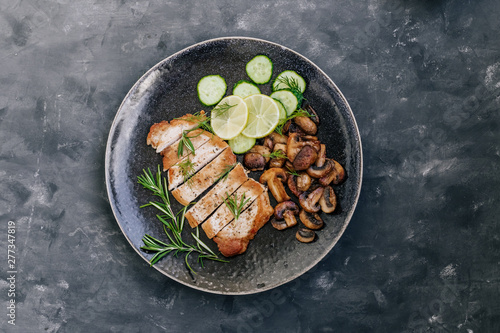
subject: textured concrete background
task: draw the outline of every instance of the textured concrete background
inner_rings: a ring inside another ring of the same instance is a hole
[[[158,1],[51,0],[42,1],[0,0],[0,249],[0,326],[2,332],[466,332],[500,332],[500,240],[499,209],[500,115],[500,3],[495,0],[461,1],[228,1]],[[338,84],[353,108],[363,139],[365,171],[360,203],[348,229],[330,255],[304,276],[273,291],[244,297],[211,295],[187,288],[154,271],[129,247],[110,210],[104,183],[104,151],[110,124],[122,100],[135,81],[158,61],[187,46],[214,37],[239,35],[262,38],[287,46],[310,58]],[[16,223],[16,326],[8,325],[7,221]]]

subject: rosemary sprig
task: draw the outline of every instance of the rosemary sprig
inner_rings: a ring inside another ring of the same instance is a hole
[[[147,234],[142,237],[144,245],[140,248],[146,251],[155,252],[155,254],[150,260],[150,265],[152,266],[169,253],[173,253],[177,257],[180,253],[185,254],[185,262],[186,266],[192,273],[197,274],[189,264],[188,258],[190,254],[197,254],[198,262],[203,266],[203,259],[225,262],[228,262],[220,258],[199,238],[199,232],[198,228],[191,235],[195,241],[195,245],[186,243],[182,238],[182,233],[185,221],[185,213],[188,206],[185,206],[178,214],[174,214],[170,204],[170,200],[167,190],[167,182],[164,176],[162,180],[160,166],[159,166],[155,177],[150,170],[143,170],[143,175],[138,176],[138,183],[142,185],[145,189],[152,191],[154,195],[160,197],[161,202],[153,201],[141,206],[141,208],[151,206],[157,208],[162,214],[155,215],[163,224],[164,231],[168,239],[168,242],[161,241]]]
[[[234,196],[230,196],[226,191],[226,197],[224,198],[224,202],[236,220],[238,219],[243,209],[243,208],[250,199],[251,198],[245,198],[245,194],[244,192],[240,200],[238,202],[238,197],[236,192]]]
[[[220,180],[227,180],[229,172],[231,171],[236,164],[237,163],[230,165],[228,165],[226,166],[217,177],[217,183]]]
[[[193,144],[191,140],[192,137],[189,136],[190,131],[189,131],[184,130],[182,134],[178,147],[177,156],[179,159],[184,153],[184,147],[186,147],[194,156],[195,152],[195,149]]]

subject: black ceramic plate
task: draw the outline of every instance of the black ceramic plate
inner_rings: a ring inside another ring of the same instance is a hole
[[[342,185],[334,187],[340,204],[335,214],[323,215],[325,227],[317,233],[318,237],[314,243],[302,244],[295,239],[296,227],[282,231],[274,230],[269,222],[265,225],[250,244],[246,253],[230,259],[228,263],[206,261],[203,269],[193,258],[192,265],[198,274],[192,275],[185,265],[183,258],[169,255],[153,266],[167,276],[190,287],[209,292],[221,294],[250,294],[270,289],[292,280],[309,270],[329,252],[344,232],[354,211],[361,188],[362,156],[360,137],[352,111],[341,92],[326,74],[305,57],[285,47],[263,40],[247,38],[219,38],[193,45],[163,60],[147,72],[132,88],[125,98],[111,127],[106,149],[106,183],[111,206],[120,227],[129,242],[142,258],[149,260],[152,255],[141,250],[143,234],[147,234],[165,240],[161,224],[155,217],[153,208],[138,208],[152,199],[151,193],[137,184],[137,178],[144,168],[156,169],[162,158],[151,147],[146,145],[146,138],[151,125],[162,120],[168,120],[203,109],[196,95],[196,84],[201,77],[211,74],[219,74],[225,78],[228,85],[228,94],[232,94],[232,86],[239,80],[246,79],[245,64],[257,54],[266,54],[274,63],[273,78],[283,70],[295,70],[304,77],[307,83],[305,97],[320,116],[319,137],[322,142],[327,144],[327,156],[335,159],[345,166],[348,178]],[[270,94],[270,84],[261,86],[262,93]],[[217,251],[216,244],[205,237],[206,243]],[[189,239],[189,230],[185,230],[185,238]],[[181,206],[176,203],[175,210],[179,210]]]

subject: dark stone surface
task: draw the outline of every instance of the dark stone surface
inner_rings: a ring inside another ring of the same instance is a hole
[[[279,2],[257,1],[166,1],[0,1],[0,210],[2,261],[0,273],[0,327],[7,332],[376,332],[500,332],[500,240],[499,209],[500,117],[500,2],[492,0],[468,1],[297,1]],[[332,252],[309,273],[272,291],[246,296],[218,296],[187,288],[151,269],[131,248],[113,218],[104,184],[104,151],[110,124],[124,96],[137,79],[158,61],[194,43],[215,37],[236,35],[256,37],[280,43],[310,58],[334,80],[351,104],[360,129],[363,142],[365,171],[360,202],[348,229]],[[16,327],[8,324],[9,278],[7,262],[7,221],[16,222]]]

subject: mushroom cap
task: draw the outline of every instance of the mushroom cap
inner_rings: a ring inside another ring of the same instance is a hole
[[[318,181],[324,186],[328,186],[331,183],[335,184],[339,184],[344,180],[346,175],[345,172],[344,168],[336,161],[332,159],[327,159],[327,163],[331,163],[333,166],[332,171],[323,177]]]
[[[269,182],[269,180],[276,178],[283,182],[287,180],[287,172],[282,168],[271,168],[267,170],[260,176],[259,183],[265,184]]]
[[[270,168],[263,173],[258,181],[263,184],[267,184],[273,196],[278,203],[291,199],[286,192],[283,183],[287,178],[287,174],[285,170],[281,168]]]
[[[326,161],[322,166],[318,166],[314,164],[310,166],[307,170],[307,172],[311,177],[316,178],[320,178],[324,177],[329,174],[334,167],[334,165],[332,162]]]
[[[325,213],[331,213],[336,209],[337,201],[335,193],[332,187],[328,186],[324,188],[323,195],[322,195],[319,201],[321,208],[321,210]]]
[[[298,205],[294,202],[290,200],[287,200],[276,205],[274,213],[275,217],[280,220],[284,218],[285,211],[286,212],[290,212],[294,215],[296,215],[299,213],[299,209]]]
[[[313,147],[309,145],[305,145],[298,153],[295,157],[293,162],[293,166],[295,170],[299,171],[303,170],[307,170],[316,160],[317,156],[317,152]]]
[[[245,154],[243,159],[243,163],[246,167],[252,171],[257,171],[264,170],[266,164],[266,160],[265,157],[260,154],[252,152],[250,152]]]
[[[318,203],[323,194],[324,188],[322,187],[317,187],[317,188],[311,191],[307,191],[302,193],[299,197],[299,202],[302,208],[306,211],[310,213],[314,213],[318,212],[321,208],[321,207]]]
[[[324,225],[323,221],[320,216],[316,213],[310,213],[304,210],[301,210],[300,214],[299,212],[299,217],[301,221],[307,228],[315,230],[320,229]]]
[[[275,218],[274,217],[271,221],[271,225],[276,229],[279,230],[283,230],[287,228],[288,228],[287,222],[284,220],[279,220]]]
[[[293,119],[296,124],[303,130],[305,134],[310,135],[315,135],[317,132],[317,126],[315,122],[308,117],[304,116],[300,116]]]
[[[300,227],[296,233],[296,239],[304,243],[309,243],[313,241],[316,235],[314,231],[307,228],[301,227]]]

